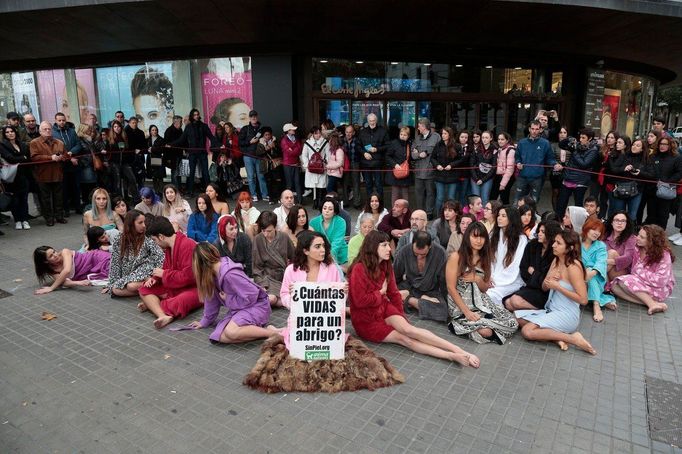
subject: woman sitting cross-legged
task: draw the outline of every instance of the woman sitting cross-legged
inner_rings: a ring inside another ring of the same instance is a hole
[[[530,241],[525,249],[520,266],[520,272],[525,285],[511,295],[504,298],[503,303],[508,310],[512,311],[526,309],[544,309],[549,293],[541,287],[554,258],[552,247],[553,240],[563,229],[557,221],[542,221],[537,227],[537,238]]]
[[[611,283],[612,292],[617,296],[631,302],[647,306],[649,315],[667,310],[667,304],[663,302],[670,296],[675,285],[675,278],[672,268],[675,258],[668,241],[665,232],[661,227],[652,224],[643,226],[640,230],[636,242],[638,252],[633,258],[631,274],[616,277]]]
[[[255,283],[265,288],[272,306],[281,306],[279,298],[282,280],[287,266],[294,256],[294,246],[287,234],[277,230],[277,215],[269,211],[263,211],[259,217],[257,223],[259,230],[253,241],[253,257],[252,261],[253,277]]]
[[[131,210],[125,216],[123,232],[114,239],[111,246],[111,261],[108,286],[101,293],[111,292],[112,296],[126,297],[138,295],[139,290],[147,279],[151,276],[154,268],[161,268],[164,260],[164,253],[146,234],[145,216],[139,211]]]
[[[234,216],[228,214],[220,217],[218,223],[218,238],[214,243],[221,257],[228,257],[234,262],[242,265],[247,276],[252,277],[252,262],[253,250],[252,241],[246,233],[239,231],[237,221]]]
[[[613,212],[606,224],[605,241],[608,251],[607,268],[608,280],[609,282],[619,276],[630,273],[633,258],[638,252],[636,244],[636,233],[633,220],[629,218],[626,212],[622,210],[618,210]]]
[[[33,256],[36,276],[41,285],[51,284],[34,291],[37,295],[51,292],[61,287],[91,286],[90,279],[107,279],[109,272],[110,261],[111,255],[107,251],[95,250],[82,253],[66,249],[58,251],[49,246],[41,246],[35,249]]]
[[[218,316],[221,307],[225,306],[228,310],[225,316],[219,320],[209,338],[212,343],[240,343],[268,337],[281,331],[271,325],[267,325],[271,314],[271,308],[266,291],[251,280],[244,272],[242,266],[233,262],[227,257],[221,258],[216,247],[209,243],[199,243],[195,248],[193,255],[193,271],[196,278],[199,297],[204,303],[204,312],[202,320],[190,323],[195,329],[206,328],[214,324]]]
[[[390,262],[391,250],[388,234],[378,231],[371,231],[365,238],[358,256],[349,269],[349,295],[351,311],[351,319],[356,332],[361,338],[374,342],[384,342],[400,344],[418,353],[425,354],[439,358],[457,362],[464,366],[479,367],[480,361],[478,357],[467,352],[427,330],[410,325],[404,316],[403,303],[396,285],[394,273]]]
[[[577,330],[580,320],[580,306],[587,304],[587,290],[585,282],[585,272],[579,257],[580,253],[580,239],[576,233],[571,231],[563,231],[555,237],[552,246],[555,258],[543,283],[543,288],[550,291],[549,298],[545,308],[541,310],[517,310],[514,315],[518,318],[522,336],[527,340],[553,342],[557,343],[562,350],[567,350],[570,344],[593,355],[597,352],[588,341]]]
[[[451,322],[447,325],[450,331],[459,336],[466,336],[478,343],[494,341],[502,345],[518,328],[518,323],[510,312],[500,305],[494,304],[486,292],[491,287],[492,255],[488,233],[483,223],[474,221],[465,231],[460,249],[449,257],[445,268],[448,298],[448,308]]]

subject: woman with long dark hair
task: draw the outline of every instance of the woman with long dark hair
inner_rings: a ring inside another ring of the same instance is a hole
[[[617,147],[617,142],[621,135],[616,131],[611,130],[607,134],[600,150],[599,162],[600,162],[598,181],[600,187],[598,196],[599,204],[599,212],[603,218],[609,213],[610,215],[609,201],[612,197],[612,193],[615,180],[609,175],[613,175],[613,168],[621,163],[624,150]]]
[[[134,172],[132,168],[135,158],[135,154],[128,151],[129,147],[127,135],[120,121],[114,120],[111,125],[105,147],[101,152],[108,163],[113,181],[113,191],[132,200],[137,194],[137,185]]]
[[[453,200],[446,200],[442,205],[440,212],[440,216],[435,220],[433,222],[430,228],[431,233],[437,237],[441,246],[445,249],[448,245],[452,232],[457,231],[458,217],[460,215],[461,209],[458,203]]]
[[[57,251],[50,246],[40,246],[34,250],[33,257],[36,275],[39,283],[44,286],[34,292],[37,295],[49,293],[63,286],[67,288],[91,285],[91,280],[106,280],[109,274],[111,254],[102,250],[94,250],[83,253],[66,249]]]
[[[220,189],[216,183],[209,183],[206,188],[205,192],[209,197],[215,213],[216,213],[220,216],[230,213],[230,208],[228,203],[224,201],[220,194]]]
[[[610,282],[617,277],[629,273],[634,255],[638,253],[636,245],[636,239],[634,221],[628,217],[625,211],[619,210],[613,213],[608,220],[605,226],[604,242],[608,250],[607,267],[608,281]]]
[[[214,242],[217,238],[218,234],[217,229],[219,215],[214,210],[210,198],[207,194],[203,193],[197,196],[195,203],[195,212],[189,217],[187,232],[187,236],[198,242],[203,241]]]
[[[385,183],[391,187],[391,204],[395,203],[396,200],[402,199],[409,200],[409,189],[414,183],[414,176],[413,172],[409,172],[404,178],[396,178],[392,170],[399,169],[409,158],[412,149],[411,132],[409,127],[402,127],[399,133],[399,137],[392,141],[388,146],[385,157],[387,169],[391,170],[385,173]]]
[[[5,164],[18,165],[13,183],[5,183],[5,190],[12,195],[12,201],[11,210],[15,225],[16,230],[26,229],[27,230],[31,228],[28,222],[29,218],[28,200],[29,186],[31,175],[31,167],[23,164],[30,162],[30,152],[25,143],[19,140],[17,130],[14,126],[8,125],[2,128],[2,140],[0,143],[0,156],[5,162]]]
[[[123,232],[112,241],[111,249],[111,261],[108,286],[101,293],[111,292],[112,296],[124,297],[137,296],[140,288],[150,277],[154,268],[161,268],[165,257],[160,247],[150,238],[145,235],[146,230],[145,217],[142,213],[136,210],[131,210],[125,216]]]
[[[496,175],[494,177],[489,200],[494,201],[499,197],[502,203],[506,205],[510,203],[510,192],[515,180],[514,175],[516,169],[515,160],[515,147],[511,135],[505,131],[498,134],[497,143],[498,148],[497,153]]]
[[[321,207],[321,214],[310,221],[310,228],[325,235],[331,244],[331,251],[332,255],[339,266],[345,267],[347,263],[348,251],[348,246],[345,239],[346,224],[344,219],[339,216],[340,209],[338,201],[333,200],[326,200]]]
[[[622,141],[625,148],[624,155],[620,165],[613,169],[614,175],[633,178],[640,178],[641,170],[645,168],[648,162],[645,150],[645,141],[642,139],[635,139],[628,148],[625,136],[617,140],[617,147]],[[633,186],[637,193],[629,197],[617,196],[617,190],[609,204],[613,209],[612,213],[619,210],[626,210],[629,218],[634,221],[638,218],[639,209],[645,189],[645,184],[638,181],[629,181],[625,179],[616,179],[615,186],[626,184]]]
[[[455,361],[464,366],[479,367],[480,361],[476,356],[467,352],[427,330],[410,325],[404,316],[403,303],[396,285],[393,269],[390,259],[391,255],[390,239],[386,233],[372,230],[365,238],[358,256],[349,269],[349,296],[351,311],[351,319],[356,332],[361,338],[374,342],[385,342],[399,344],[416,352],[451,361]]]
[[[282,229],[283,232],[288,234],[293,244],[296,246],[298,241],[298,234],[304,231],[312,230],[309,225],[309,219],[307,211],[302,205],[295,205],[290,209],[286,219],[286,227]]]
[[[434,169],[433,174],[434,181],[436,188],[436,199],[434,209],[434,213],[440,213],[444,200],[454,200],[458,186],[458,182],[455,168],[464,166],[468,158],[459,154],[457,150],[454,131],[449,127],[444,127],[441,132],[441,141],[435,146],[431,155],[431,165]]]
[[[525,285],[511,295],[504,298],[503,303],[508,310],[539,309],[544,308],[548,298],[548,292],[542,288],[542,284],[545,279],[554,257],[552,247],[553,239],[563,229],[557,221],[542,221],[537,227],[537,239],[530,240],[526,247],[520,266],[520,272]]]
[[[552,189],[552,208],[556,211],[560,190],[563,183],[564,173],[563,169],[559,171],[552,170],[550,173],[550,181]],[[571,153],[565,145],[562,147],[558,146],[554,149],[556,162],[563,167],[567,167],[570,159]],[[568,139],[568,130],[566,126],[560,126],[558,133],[558,141],[565,144],[564,140]]]
[[[501,305],[494,304],[487,292],[492,285],[491,277],[491,253],[489,236],[484,224],[475,221],[465,230],[460,248],[449,257],[445,272],[447,287],[447,298],[450,320],[448,327],[453,334],[467,337],[478,343],[495,342],[502,345],[518,328],[518,324],[513,315]]]
[[[667,136],[662,136],[656,144],[656,152],[649,157],[646,170],[640,173],[643,179],[656,180],[658,184],[652,184],[648,191],[647,200],[647,216],[645,224],[655,224],[666,230],[670,214],[670,208],[677,196],[675,190],[682,177],[682,157],[678,152],[678,146],[675,140]],[[666,186],[672,188],[669,196],[664,194],[657,186]]]
[[[212,343],[241,343],[268,337],[281,331],[271,325],[267,325],[271,314],[271,310],[266,291],[251,280],[244,272],[242,266],[233,262],[227,257],[221,258],[216,247],[209,243],[198,243],[193,254],[193,271],[196,278],[199,297],[204,303],[204,312],[202,320],[190,323],[196,329],[206,328],[214,324],[223,305],[228,309],[225,316],[219,320],[209,338]]]
[[[459,181],[455,198],[459,201],[461,206],[465,207],[468,203],[467,199],[470,194],[469,186],[470,176],[470,171],[466,169],[461,169],[459,170],[455,170],[455,180]],[[459,157],[463,158],[467,163],[474,150],[474,146],[469,130],[463,129],[457,135],[456,151]]]
[[[647,306],[649,315],[667,310],[667,304],[663,302],[670,296],[676,283],[672,265],[675,261],[675,256],[665,236],[665,231],[657,225],[645,225],[639,231],[636,241],[638,252],[633,258],[630,274],[617,277],[611,284],[612,292],[618,297],[636,304]]]
[[[149,135],[147,141],[149,157],[147,169],[153,181],[153,187],[155,192],[160,194],[163,188],[163,181],[166,175],[166,168],[163,163],[163,153],[165,150],[165,139],[159,135],[159,128],[155,125],[150,125],[148,133]]]
[[[328,135],[329,144],[327,161],[325,167],[327,175],[327,192],[336,192],[337,184],[342,180],[343,176],[345,157],[345,153],[341,141],[341,137],[338,133],[334,132]]]
[[[518,208],[521,217],[521,221],[523,232],[529,240],[533,239],[536,232],[536,213],[534,207],[530,205],[524,205]]]
[[[358,233],[360,229],[360,219],[363,214],[370,214],[374,220],[376,229],[385,216],[388,215],[388,210],[384,206],[382,199],[379,194],[373,193],[369,195],[362,211],[358,215],[358,219],[356,223],[355,229],[355,233]]]
[[[493,142],[493,134],[489,131],[483,131],[480,136],[480,143],[474,148],[474,152],[471,154],[469,163],[471,175],[471,193],[480,196],[484,205],[488,202],[493,184],[493,179],[496,175],[497,163],[497,147]]]
[[[580,306],[587,305],[587,293],[584,269],[580,261],[580,239],[575,232],[565,230],[556,235],[552,244],[553,253],[555,257],[543,283],[543,289],[550,292],[547,304],[543,310],[515,310],[515,315],[518,319],[522,335],[526,340],[552,342],[557,343],[562,350],[567,350],[569,344],[596,356],[596,351],[577,329],[580,321]]]
[[[492,280],[495,285],[486,292],[495,304],[501,304],[504,297],[515,292],[524,284],[520,274],[520,263],[528,240],[522,229],[521,220],[519,210],[515,207],[508,205],[501,208],[498,213],[496,225],[491,234],[491,247],[493,258]]]

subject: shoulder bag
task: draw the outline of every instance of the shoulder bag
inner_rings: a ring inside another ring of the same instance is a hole
[[[659,180],[657,183],[656,197],[665,200],[674,200],[677,196],[677,189],[675,184],[669,183],[664,182]]]
[[[409,165],[410,147],[409,142],[406,147],[406,158],[403,163],[399,164],[399,168],[393,168],[393,176],[397,179],[406,179],[409,175]]]

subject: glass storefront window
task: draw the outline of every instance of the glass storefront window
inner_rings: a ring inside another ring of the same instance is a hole
[[[352,120],[353,124],[357,124],[365,126],[366,122],[366,118],[371,112],[378,116],[378,124],[384,124],[385,118],[384,105],[383,101],[373,101],[352,101]]]
[[[531,93],[533,88],[532,85],[532,70],[519,68],[512,69],[504,69],[504,83],[503,92],[515,95],[526,95]]]
[[[346,100],[319,100],[319,125],[328,118],[337,126],[350,124],[350,101]]]
[[[0,113],[4,119],[8,112],[13,110],[17,112],[22,116],[28,113],[32,114],[39,123],[41,121],[38,106],[38,101],[35,80],[35,76],[33,72],[23,72],[19,73],[11,73],[11,83],[9,79],[9,74],[3,74],[0,80]],[[18,107],[15,109],[15,101]]]

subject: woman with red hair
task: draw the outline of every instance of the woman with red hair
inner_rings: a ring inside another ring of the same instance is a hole
[[[667,310],[667,305],[663,301],[670,296],[675,285],[675,279],[672,267],[675,257],[667,240],[665,231],[658,225],[645,225],[640,230],[636,240],[636,244],[639,251],[633,258],[631,274],[617,277],[611,283],[613,293],[621,298],[634,303],[647,306],[649,315]]]
[[[261,212],[255,207],[253,205],[253,200],[250,193],[246,191],[239,192],[239,195],[237,201],[237,206],[231,215],[236,219],[239,231],[246,233],[251,238],[253,238],[257,232],[256,227],[256,222]]]
[[[219,218],[217,227],[218,237],[214,244],[218,250],[221,257],[229,257],[233,262],[242,264],[245,273],[250,277],[252,276],[252,242],[248,235],[238,230],[238,223],[234,216],[230,215],[224,215]]]
[[[581,245],[581,259],[584,267],[588,293],[588,302],[592,302],[594,312],[593,319],[596,323],[603,321],[603,314],[601,308],[606,307],[612,310],[616,309],[615,298],[611,295],[605,293],[605,289],[607,280],[607,265],[608,253],[607,248],[604,242],[599,240],[604,236],[605,230],[604,224],[597,217],[589,217],[582,226]]]

